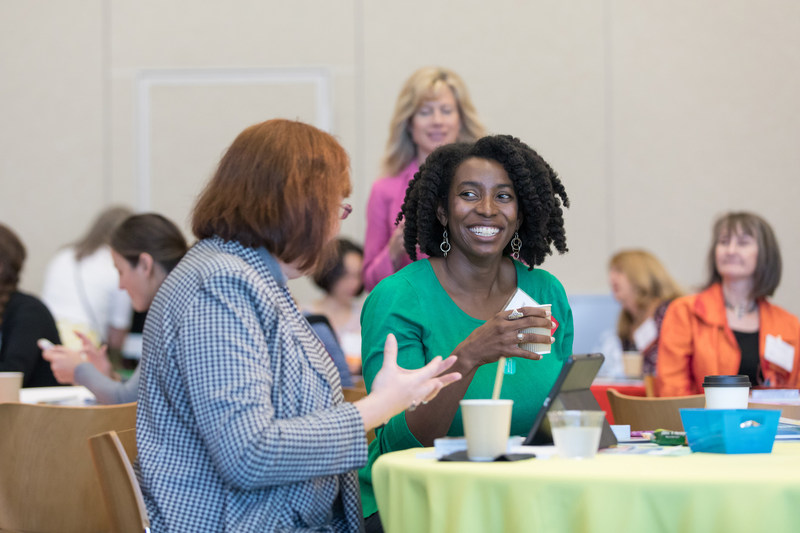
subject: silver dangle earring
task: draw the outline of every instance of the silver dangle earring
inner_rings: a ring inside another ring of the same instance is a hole
[[[512,251],[511,255],[515,260],[519,260],[519,253],[522,246],[522,242],[517,231],[515,233],[510,243],[511,247],[511,251]]]
[[[446,228],[443,233],[443,240],[441,244],[440,245],[440,250],[442,251],[445,258],[447,257],[448,253],[451,249],[451,246],[448,239],[448,234]]]

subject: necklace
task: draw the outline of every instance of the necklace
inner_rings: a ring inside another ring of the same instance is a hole
[[[731,310],[735,313],[737,318],[742,318],[746,314],[748,314],[756,310],[757,306],[757,302],[754,300],[749,302],[744,305],[739,306],[732,304],[725,298],[725,307]]]

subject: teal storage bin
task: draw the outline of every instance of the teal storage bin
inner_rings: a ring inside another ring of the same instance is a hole
[[[779,410],[733,409],[709,409],[685,408],[679,410],[689,446],[693,452],[701,452],[735,454],[756,453],[771,453],[777,431],[780,414]]]

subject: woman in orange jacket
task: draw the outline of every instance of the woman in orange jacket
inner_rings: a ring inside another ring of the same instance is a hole
[[[753,386],[800,388],[800,320],[789,312],[767,301],[779,284],[781,273],[781,255],[773,230],[765,220],[754,214],[742,212],[724,214],[714,225],[713,238],[708,257],[709,281],[702,292],[677,299],[670,305],[664,318],[660,335],[657,366],[657,391],[660,396],[679,396],[703,393],[702,383],[706,375],[748,375]]]

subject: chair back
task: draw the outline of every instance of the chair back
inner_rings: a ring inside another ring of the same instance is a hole
[[[705,404],[705,398],[703,394],[679,397],[641,397],[622,394],[612,388],[606,391],[616,425],[630,425],[631,430],[648,430],[663,429],[679,431],[683,431],[679,408],[702,408]]]
[[[342,390],[345,402],[353,403],[366,396],[367,392],[363,381],[355,386],[351,387],[343,387]]]
[[[353,387],[344,387],[342,389],[345,402],[353,403],[367,396],[367,393],[365,385],[363,381],[362,381]],[[371,429],[365,433],[369,444],[375,437],[375,433],[374,429]]]
[[[35,531],[41,533],[104,532],[109,530],[108,519],[102,505],[102,494],[93,467],[87,439],[102,432],[135,428],[136,403],[105,406],[74,407],[13,403],[2,403],[0,407],[0,522],[0,530]]]
[[[149,531],[150,525],[141,491],[132,467],[132,462],[136,457],[135,429],[120,432],[110,431],[91,437],[89,441],[92,457],[110,521],[112,533],[140,533]]]

